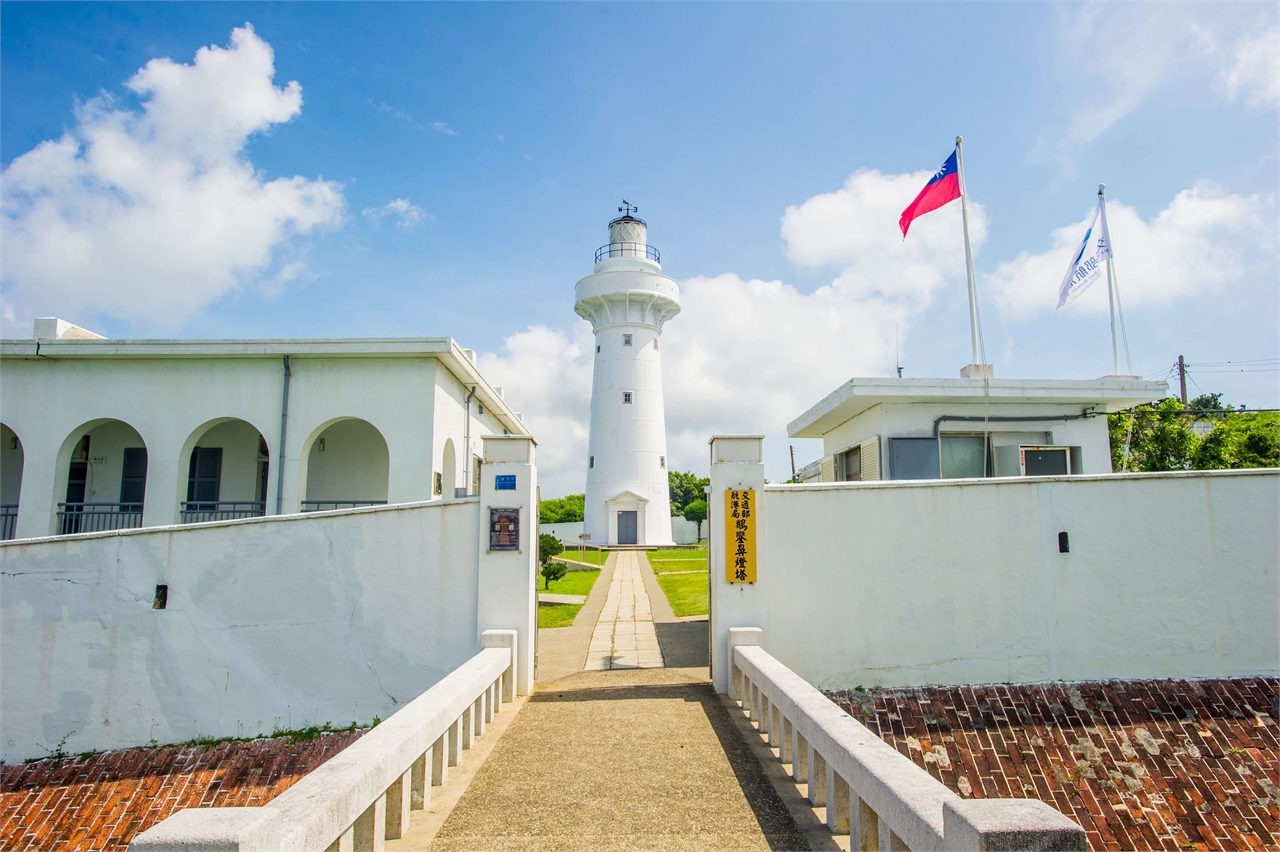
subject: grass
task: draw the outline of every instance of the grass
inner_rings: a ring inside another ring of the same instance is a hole
[[[580,555],[577,547],[567,546],[564,552],[560,554],[561,558],[573,562],[580,562],[599,566],[603,566],[608,556],[608,551],[603,551],[584,548]]]
[[[600,568],[589,570],[576,570],[567,572],[565,576],[559,580],[550,583],[550,587],[546,589],[542,588],[543,582],[539,577],[539,591],[556,594],[589,595],[601,572]]]
[[[707,574],[702,571],[689,574],[658,574],[656,580],[665,593],[675,615],[679,617],[702,615],[707,615],[709,611],[709,591]]]
[[[658,550],[649,552],[647,556],[655,574],[689,571],[707,571],[708,559],[708,552],[705,548],[697,550]]]
[[[583,605],[579,604],[539,604],[538,609],[538,628],[556,628],[572,626],[573,622]]]

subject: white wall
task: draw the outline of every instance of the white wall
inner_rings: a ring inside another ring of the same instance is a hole
[[[0,504],[14,505],[19,503],[24,460],[23,444],[19,435],[15,447],[11,447],[17,434],[6,425],[0,423]]]
[[[90,436],[85,502],[119,502],[121,495],[124,449],[145,447],[144,440],[130,424],[112,420],[79,433]],[[65,485],[70,467],[62,472],[63,489],[56,495],[58,501],[65,501],[66,495]]]
[[[197,736],[245,735],[325,721],[341,724],[387,716],[478,651],[478,503],[470,500],[392,507],[6,543],[0,546],[0,642],[0,743],[5,763],[47,754],[61,743],[69,753],[185,740]],[[485,609],[491,622],[527,623],[533,604],[506,593],[506,604]],[[152,609],[157,583],[169,588],[168,609]]]
[[[763,627],[766,649],[819,688],[1071,680],[1217,677],[1280,674],[1280,470],[931,482],[769,486],[760,505],[759,582],[752,586],[726,584],[721,554],[713,550],[713,629],[719,643],[728,626]],[[718,464],[711,469],[717,490],[746,475]],[[1070,552],[1059,553],[1058,533],[1068,532]]]
[[[312,445],[308,457],[306,501],[386,501],[388,493],[389,457],[386,441],[375,427],[363,420],[347,419],[333,424],[326,428]]]

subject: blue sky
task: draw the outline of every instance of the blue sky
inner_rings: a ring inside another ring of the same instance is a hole
[[[783,426],[846,377],[891,373],[895,327],[907,375],[957,375],[970,350],[956,209],[939,210],[895,241],[897,213],[949,153],[954,135],[964,134],[968,190],[981,233],[975,259],[987,352],[1000,377],[1092,377],[1111,372],[1104,287],[1054,315],[1057,286],[1101,181],[1106,181],[1135,373],[1162,376],[1179,353],[1192,363],[1196,387],[1254,407],[1280,407],[1279,372],[1215,373],[1220,362],[1278,357],[1276,209],[1280,32],[1275,4],[345,4],[5,4],[0,7],[0,159],[5,169],[4,336],[29,336],[31,317],[55,314],[113,336],[250,337],[449,335],[475,350],[539,433],[550,490],[571,490],[580,479],[591,359],[571,298],[622,197],[639,204],[668,273],[686,286],[686,311],[669,325],[664,353],[673,462],[698,467],[712,430],[770,434],[769,477],[785,479]],[[145,87],[124,85],[153,59],[200,68],[195,51],[216,44],[224,61],[183,77],[158,68]],[[115,184],[121,149],[86,142],[121,127],[136,158],[157,164]],[[212,189],[193,180],[221,169],[234,177]],[[211,211],[223,207],[246,226],[224,229]],[[254,31],[242,50],[227,47],[247,21]],[[249,80],[261,97],[226,100]],[[72,145],[54,157],[47,143],[66,138]]]

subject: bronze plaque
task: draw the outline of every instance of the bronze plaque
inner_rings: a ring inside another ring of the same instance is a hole
[[[490,551],[518,551],[520,547],[520,535],[519,528],[520,508],[490,508]]]

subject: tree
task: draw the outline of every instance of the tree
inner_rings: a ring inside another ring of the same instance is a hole
[[[561,562],[554,561],[553,557],[557,556],[564,551],[564,546],[555,536],[545,533],[539,535],[539,560],[542,567],[540,572],[544,580],[544,589],[549,588],[549,583],[561,579],[567,571],[567,566]]]
[[[539,510],[539,522],[544,524],[557,523],[582,522],[584,517],[585,494],[571,494],[564,497],[545,500],[541,502]]]
[[[684,507],[683,516],[687,521],[694,522],[697,526],[697,537],[699,542],[701,542],[701,523],[707,519],[707,503],[703,500],[699,499],[690,503]]]
[[[699,477],[692,473],[672,470],[668,472],[671,512],[672,516],[682,516],[684,508],[690,503],[704,498],[704,488],[710,484],[709,478]]]
[[[1114,471],[1125,470],[1125,446],[1129,447],[1127,470],[1137,472],[1255,468],[1280,466],[1280,414],[1272,412],[1245,412],[1221,404],[1221,393],[1199,395],[1185,410],[1179,399],[1170,398],[1110,415],[1108,421]],[[1196,422],[1215,424],[1207,432],[1193,427]]]

